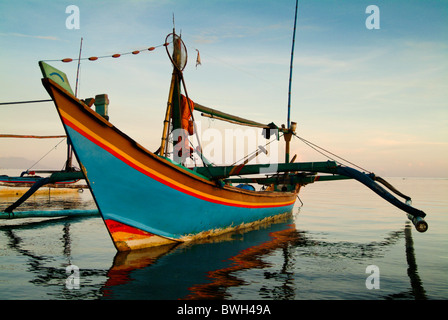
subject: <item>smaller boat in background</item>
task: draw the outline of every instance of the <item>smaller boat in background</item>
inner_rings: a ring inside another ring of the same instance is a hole
[[[0,186],[4,187],[0,189],[0,194],[9,196],[12,194],[20,196],[16,201],[4,210],[5,213],[11,213],[24,202],[34,194],[39,191],[41,187],[46,187],[45,190],[49,190],[54,189],[59,191],[82,190],[88,188],[86,184],[77,183],[84,179],[84,175],[80,170],[73,167],[71,163],[71,148],[69,148],[69,156],[64,170],[57,171],[53,170],[28,170],[24,171],[18,176],[0,175]]]
[[[37,182],[45,177],[36,174],[50,174],[56,173],[62,171],[56,171],[38,170],[36,171],[26,171],[22,172],[20,176],[16,176],[0,175],[0,186],[3,186],[13,188],[29,188]],[[46,187],[51,188],[83,188],[83,186],[75,185],[81,179],[70,179],[72,180],[58,181],[51,183],[46,184]]]

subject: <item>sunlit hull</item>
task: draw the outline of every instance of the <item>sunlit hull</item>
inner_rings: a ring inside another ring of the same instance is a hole
[[[226,232],[232,229],[242,227],[292,211],[299,187],[293,192],[260,192],[244,190],[229,186],[220,187],[214,182],[166,159],[150,152],[131,139],[56,83],[49,79],[43,79],[44,85],[54,101],[60,117],[89,185],[99,210],[118,250],[122,251],[166,244]]]

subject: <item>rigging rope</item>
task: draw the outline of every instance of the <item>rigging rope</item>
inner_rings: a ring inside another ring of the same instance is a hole
[[[60,143],[61,144],[65,139],[65,138],[63,139],[59,142],[50,150],[36,162],[27,169],[27,171],[28,171],[37,164],[43,159],[50,153],[58,147]]]
[[[371,173],[370,171],[363,168],[339,156],[305,139],[299,136],[295,133],[294,132],[294,136],[295,136],[307,145],[319,153],[323,155],[331,160],[336,162],[340,164],[342,164],[342,163],[332,158],[323,152],[330,154],[335,157],[352,165],[366,172]],[[321,151],[317,150],[319,149],[323,151]]]
[[[185,94],[187,101],[187,105],[189,109],[193,123],[194,129],[195,134],[196,132],[196,136],[198,144],[200,150],[200,154],[201,162],[202,160],[204,166],[208,168],[209,166],[206,161],[205,161],[202,153],[203,151],[199,135],[197,129],[196,123],[194,117],[192,106],[190,105],[190,101],[184,79],[183,75],[181,71],[179,71],[180,77],[185,93]]]

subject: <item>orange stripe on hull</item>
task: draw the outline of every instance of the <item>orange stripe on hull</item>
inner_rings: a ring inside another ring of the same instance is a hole
[[[172,188],[200,199],[215,203],[229,206],[251,208],[261,208],[282,207],[291,205],[295,203],[295,196],[292,200],[281,202],[265,202],[257,203],[227,199],[219,197],[196,190],[188,186],[181,184],[170,178],[162,175],[156,171],[143,165],[124,152],[118,149],[91,131],[86,128],[80,123],[61,110],[61,117],[64,123],[82,135],[86,138],[102,148],[140,172]]]
[[[118,250],[121,251],[126,251],[144,248],[148,247],[157,246],[176,243],[176,241],[161,237],[145,231],[119,222],[111,219],[106,219],[105,223]]]

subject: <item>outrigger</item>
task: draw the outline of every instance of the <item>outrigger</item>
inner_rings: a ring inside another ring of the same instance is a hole
[[[73,157],[73,152],[70,144],[68,142],[67,147],[67,159],[63,170],[29,170],[24,171],[18,176],[0,175],[0,186],[4,186],[10,188],[29,188],[26,192],[17,199],[14,203],[7,207],[4,211],[10,218],[12,212],[29,198],[42,187],[55,188],[59,188],[82,189],[88,187],[84,184],[80,186],[77,182],[84,179],[84,174],[78,169],[74,167],[72,163]],[[29,212],[29,216],[41,217],[40,213],[33,214]],[[4,215],[0,215],[0,219],[4,218]],[[48,136],[47,138],[53,138],[54,136]],[[64,136],[56,136],[58,137],[66,137]]]
[[[92,110],[90,100],[79,100],[73,93],[66,75],[61,71],[42,61],[39,63],[43,76],[42,82],[53,101],[98,208],[117,250],[125,251],[186,241],[202,237],[208,237],[290,214],[302,186],[319,181],[347,179],[356,179],[395,206],[406,212],[418,231],[423,233],[429,227],[424,219],[426,213],[411,206],[409,197],[400,193],[382,178],[340,164],[334,161],[312,162],[296,162],[289,160],[290,140],[295,135],[296,125],[288,120],[288,125],[279,127],[272,123],[264,124],[232,115],[206,107],[192,101],[187,93],[183,71],[187,61],[186,46],[174,30],[166,37],[164,45],[173,66],[172,76],[164,122],[161,144],[156,152],[152,152],[143,147],[112,124],[102,110]],[[285,162],[272,164],[248,164],[247,161],[240,165],[216,166],[206,160],[199,145],[195,150],[190,148],[189,137],[196,133],[193,111],[198,111],[206,116],[239,124],[262,128],[267,139],[274,133],[282,134],[286,141]],[[188,167],[183,163],[194,151],[202,161],[202,166]],[[250,183],[262,185],[261,190],[243,187]],[[170,137],[173,142],[172,158],[168,148]],[[404,198],[405,202],[400,201],[385,188]]]

